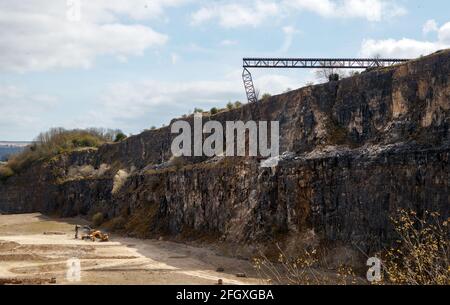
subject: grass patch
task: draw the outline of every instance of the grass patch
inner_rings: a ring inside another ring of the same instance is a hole
[[[62,128],[55,128],[43,133],[42,133],[35,139],[34,143],[29,146],[22,152],[12,156],[8,161],[5,167],[4,165],[0,176],[4,179],[21,172],[28,168],[37,161],[43,161],[50,160],[60,154],[73,151],[80,148],[97,148],[103,144],[112,141],[115,136],[116,131],[105,130],[101,129],[89,129],[83,130],[79,129],[71,130],[66,130]]]

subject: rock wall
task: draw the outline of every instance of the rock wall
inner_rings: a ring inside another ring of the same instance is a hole
[[[280,150],[284,153],[278,166],[273,168],[262,168],[256,158],[221,158],[184,160],[185,164],[171,165],[170,147],[173,136],[169,127],[144,132],[120,143],[104,145],[97,150],[84,150],[60,156],[49,162],[40,163],[0,185],[0,212],[7,213],[39,211],[69,216],[102,211],[109,220],[120,217],[128,220],[146,211],[145,231],[151,234],[189,235],[207,233],[215,238],[236,243],[263,242],[280,236],[297,235],[309,229],[326,241],[338,241],[367,250],[378,249],[392,240],[394,234],[388,217],[399,208],[411,208],[421,213],[426,210],[438,211],[445,217],[449,217],[450,147],[449,131],[450,121],[450,51],[446,50],[399,66],[378,69],[336,82],[307,87],[205,118],[221,121],[276,120],[280,121]]]

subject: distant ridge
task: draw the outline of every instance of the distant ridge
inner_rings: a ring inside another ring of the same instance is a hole
[[[15,154],[20,152],[27,146],[33,143],[34,142],[18,141],[0,141],[0,161],[5,161],[9,155]]]
[[[17,146],[21,147],[22,146],[26,146],[34,142],[30,141],[0,141],[0,146]]]

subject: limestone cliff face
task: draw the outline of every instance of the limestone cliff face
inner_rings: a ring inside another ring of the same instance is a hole
[[[206,233],[218,239],[234,242],[266,241],[273,237],[296,235],[308,230],[329,241],[339,241],[369,250],[378,248],[394,238],[388,217],[399,208],[406,207],[422,212],[426,210],[440,211],[445,218],[449,216],[450,150],[449,128],[450,124],[450,51],[446,50],[396,67],[378,69],[336,82],[304,88],[270,98],[265,101],[218,114],[209,118],[218,121],[276,120],[280,121],[280,151],[284,153],[278,167],[263,169],[255,158],[221,158],[188,160],[184,165],[170,166],[172,136],[168,127],[142,133],[117,144],[107,144],[96,150],[86,150],[60,156],[49,162],[35,165],[26,172],[11,178],[0,187],[0,212],[21,212],[40,211],[68,216],[102,211],[110,220],[119,216],[133,223],[137,215],[145,215],[145,229],[148,234],[192,235]]]

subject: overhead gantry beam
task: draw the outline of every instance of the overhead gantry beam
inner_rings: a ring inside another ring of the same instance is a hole
[[[243,58],[243,66],[244,70],[242,75],[248,101],[251,102],[256,102],[258,98],[255,91],[251,74],[248,68],[298,68],[309,69],[314,68],[319,69],[323,68],[334,69],[366,69],[371,68],[392,66],[399,63],[403,63],[409,61],[409,59],[404,59],[358,58],[345,58],[341,59],[337,58]]]
[[[338,68],[361,69],[390,66],[400,63],[408,61],[408,59],[366,59],[348,58],[344,59],[320,58],[243,58],[243,68]]]

